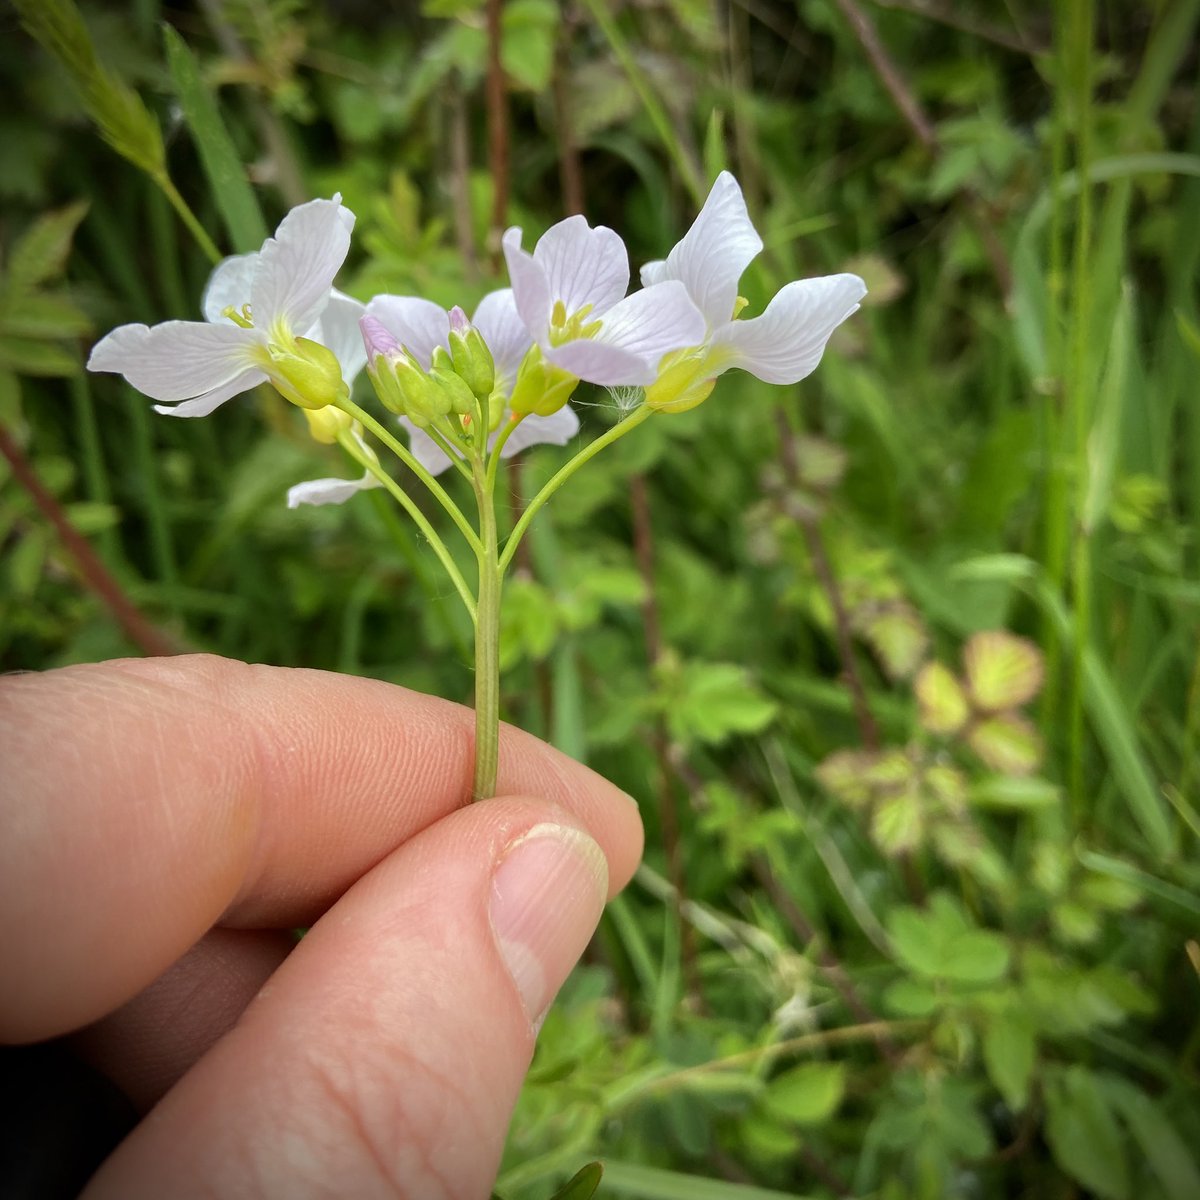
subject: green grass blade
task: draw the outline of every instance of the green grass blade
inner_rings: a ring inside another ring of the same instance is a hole
[[[269,235],[257,199],[247,177],[244,167],[225,126],[214,98],[202,79],[194,55],[180,36],[169,26],[164,26],[163,35],[170,73],[186,119],[196,144],[204,171],[235,250],[241,254],[258,250]]]
[[[610,1161],[604,1161],[604,1190],[639,1200],[805,1200],[801,1194],[702,1177],[630,1163]]]

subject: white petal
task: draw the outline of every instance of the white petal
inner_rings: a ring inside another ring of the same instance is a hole
[[[535,444],[566,445],[578,432],[580,424],[578,417],[568,404],[550,416],[530,415],[522,419],[502,447],[501,458],[506,459]]]
[[[305,336],[322,344],[332,351],[341,365],[344,380],[350,385],[366,363],[366,352],[362,334],[358,323],[366,308],[364,304],[334,288],[328,303],[320,319]]]
[[[160,414],[178,417],[202,417],[208,415],[228,400],[252,388],[268,381],[268,376],[257,368],[252,368],[227,383],[198,396],[175,404],[157,404],[152,407]]]
[[[302,504],[319,505],[344,503],[359,491],[381,486],[376,478],[368,472],[356,481],[337,478],[324,478],[300,483],[288,489],[287,502],[289,508],[296,508]]]
[[[647,264],[640,275],[645,286],[674,278],[682,282],[712,328],[716,329],[732,319],[741,275],[761,250],[763,244],[750,220],[740,186],[730,172],[722,172],[717,178],[701,211],[686,235],[671,251],[664,263]]]
[[[355,216],[341,205],[339,196],[331,200],[315,200],[294,208],[284,219],[273,237],[265,242],[259,256],[252,289],[252,318],[258,328],[266,329],[275,319],[284,319],[295,332],[310,329],[320,316],[328,300],[334,279],[348,252]]]
[[[206,285],[201,306],[205,320],[212,323],[234,323],[222,314],[226,308],[231,307],[241,314],[242,307],[251,303],[253,278],[258,266],[259,253],[250,253],[225,258],[212,272]]]
[[[724,368],[739,367],[768,383],[789,384],[797,382],[815,370],[833,330],[856,310],[867,289],[861,278],[851,273],[790,282],[775,296],[761,316],[752,319],[733,321],[713,335],[713,349],[723,348],[730,357]]]
[[[497,385],[506,396],[511,392],[518,366],[532,344],[531,337],[517,310],[512,289],[503,289],[486,294],[476,308],[472,321],[482,336],[494,359]]]
[[[542,342],[546,341],[553,302],[545,271],[521,245],[522,230],[513,226],[503,234],[502,245],[512,285],[514,300],[519,315],[534,341]]]
[[[428,434],[403,416],[399,421],[409,435],[410,450],[419,463],[431,474],[436,476],[452,466],[451,460]]]
[[[597,339],[578,339],[558,347],[550,347],[543,350],[547,360],[583,380],[604,386],[634,385],[645,386],[655,378],[657,371],[657,359],[653,362],[627,349]]]
[[[417,297],[378,295],[366,305],[366,313],[381,322],[385,327],[418,361],[423,368],[428,369],[434,348],[440,344],[448,349],[449,318],[445,309],[430,301]]]
[[[534,259],[546,274],[551,304],[561,299],[569,316],[590,303],[594,315],[600,316],[624,297],[629,285],[628,253],[620,236],[607,227],[590,228],[584,216],[576,215],[554,224],[539,240],[534,251]]]
[[[87,364],[89,370],[121,374],[135,388],[153,399],[165,401],[185,400],[218,390],[245,373],[254,365],[250,356],[261,340],[256,331],[243,329],[231,323],[213,325],[201,322],[171,321],[151,327],[139,324],[121,326],[109,333],[93,348]]]

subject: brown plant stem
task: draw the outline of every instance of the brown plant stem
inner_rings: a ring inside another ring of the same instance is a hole
[[[942,147],[933,124],[902,72],[889,55],[871,19],[856,0],[836,0],[838,7],[855,34],[868,60],[896,107],[914,135],[931,157],[940,158]],[[1005,250],[995,231],[995,215],[984,198],[972,188],[964,187],[959,190],[966,200],[972,223],[983,244],[1002,295],[1008,297],[1013,284],[1013,272]]]
[[[85,587],[104,603],[130,639],[148,656],[168,656],[182,653],[184,649],[152,624],[125,593],[89,543],[70,521],[62,507],[40,478],[9,431],[0,426],[0,452],[10,465],[14,478],[25,488],[37,508],[54,529],[64,548],[73,560]]]
[[[570,60],[570,47],[573,31],[571,27],[569,6],[564,4],[560,29],[556,45],[552,85],[558,148],[559,175],[564,217],[584,212],[584,187],[578,146],[574,129],[569,82]]]
[[[651,742],[657,766],[657,791],[668,877],[673,889],[673,907],[680,933],[681,969],[689,994],[700,997],[694,931],[681,915],[687,897],[677,798],[674,786],[675,770],[665,718],[660,714],[655,717],[651,733]],[[630,493],[635,559],[645,590],[642,608],[645,652],[649,668],[654,671],[663,659],[660,617],[655,590],[655,556],[653,527],[648,489],[644,475],[639,472],[630,477]]]
[[[850,693],[862,744],[869,750],[877,750],[880,744],[879,729],[868,702],[866,689],[861,677],[854,654],[850,620],[837,578],[828,555],[817,517],[807,506],[800,505],[789,513],[800,527],[819,582],[833,611],[835,634],[844,681]],[[780,457],[789,486],[795,487],[800,483],[798,463],[794,436],[784,411],[779,409],[777,418],[780,440]]]
[[[751,859],[752,870],[777,909],[793,930],[801,944],[815,946],[815,963],[842,999],[847,1008],[860,1024],[880,1026],[880,1019],[861,996],[849,974],[834,953],[821,939],[815,927],[793,898],[778,880],[768,859],[760,854]],[[899,1051],[885,1028],[880,1027],[874,1038],[882,1055],[893,1068],[900,1064]]]
[[[488,136],[488,158],[493,187],[492,227],[489,248],[494,272],[499,270],[501,259],[500,239],[507,222],[509,195],[510,157],[509,130],[505,76],[501,57],[503,0],[487,0],[486,11],[487,49],[486,99]]]
[[[473,285],[479,280],[479,268],[474,240],[470,196],[470,144],[466,105],[460,78],[455,72],[448,87],[449,151],[449,187],[453,212],[456,244],[464,266],[464,277],[467,283]]]

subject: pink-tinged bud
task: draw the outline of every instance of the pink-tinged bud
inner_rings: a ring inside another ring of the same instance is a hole
[[[365,315],[360,318],[359,323],[367,354],[368,364],[373,364],[376,357],[399,355],[403,352],[401,344],[376,317]]]
[[[460,333],[465,333],[468,328],[470,323],[464,311],[461,307],[456,305],[448,311],[450,330]]]

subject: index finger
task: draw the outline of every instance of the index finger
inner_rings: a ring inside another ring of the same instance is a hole
[[[94,1021],[148,984],[214,924],[269,927],[308,923],[393,848],[468,800],[473,760],[473,714],[460,706],[385,683],[309,670],[251,666],[206,655],[90,665],[6,678],[0,686],[0,819],[7,835],[0,842],[0,973],[17,984],[0,991],[0,1039],[14,1041],[49,1036]],[[641,850],[640,820],[631,799],[596,774],[522,731],[505,726],[500,741],[498,793],[545,797],[572,812],[606,852],[614,892],[628,880]]]

